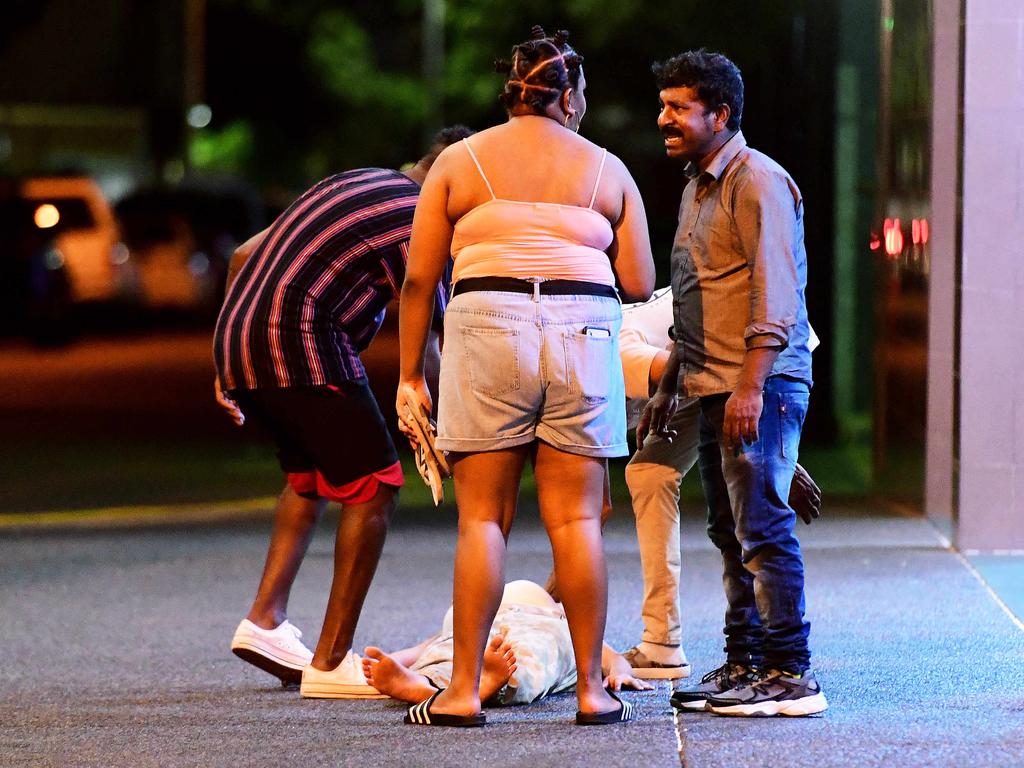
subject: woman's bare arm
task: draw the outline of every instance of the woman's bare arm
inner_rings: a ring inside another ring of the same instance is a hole
[[[400,357],[400,383],[412,386],[429,412],[432,399],[424,381],[424,356],[434,308],[434,294],[449,257],[453,228],[447,213],[449,187],[446,170],[445,153],[442,153],[429,172],[424,182],[415,213],[405,280],[402,287],[399,311]]]
[[[613,227],[615,236],[609,254],[625,301],[643,301],[649,298],[655,286],[655,270],[652,255],[645,211],[638,188],[628,171],[618,158],[609,155],[608,162],[620,182],[622,191],[621,212]]]

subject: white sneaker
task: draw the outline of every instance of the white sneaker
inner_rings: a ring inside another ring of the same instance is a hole
[[[286,620],[273,630],[262,629],[247,619],[243,619],[238,626],[231,643],[231,649],[234,654],[257,667],[277,677],[284,683],[298,684],[301,680],[303,668],[310,663],[313,653],[301,642],[302,632]]]
[[[340,664],[334,670],[326,671],[317,669],[310,665],[306,666],[302,673],[300,692],[303,697],[310,698],[355,699],[384,699],[389,698],[367,683],[362,667],[362,662],[359,655],[349,651]]]

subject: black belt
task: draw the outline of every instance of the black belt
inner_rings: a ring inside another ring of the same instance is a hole
[[[474,291],[501,291],[531,294],[537,292],[542,295],[584,295],[601,296],[618,300],[618,294],[612,286],[592,282],[566,279],[555,279],[535,281],[507,277],[487,276],[489,277],[465,278],[455,283],[452,292],[452,298],[462,293]]]

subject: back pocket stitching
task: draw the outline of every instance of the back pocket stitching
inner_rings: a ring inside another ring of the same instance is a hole
[[[460,329],[463,339],[463,358],[467,364],[466,368],[471,388],[480,394],[491,396],[496,396],[519,390],[520,386],[519,343],[519,333],[516,329],[498,328],[484,328],[464,327]],[[487,364],[487,361],[476,358],[472,355],[467,342],[469,338],[489,337],[512,337],[512,363],[514,372],[511,381],[498,388],[487,389],[480,385],[473,373],[478,366]]]

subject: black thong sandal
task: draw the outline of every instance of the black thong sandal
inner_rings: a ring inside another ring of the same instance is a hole
[[[592,713],[576,712],[576,725],[603,725],[619,723],[631,720],[633,716],[634,708],[632,704],[621,699],[612,691],[608,690],[609,695],[619,703],[620,707],[616,709],[600,713]]]
[[[408,708],[404,721],[405,724],[435,726],[460,727],[480,727],[486,725],[486,715],[482,713],[471,715],[459,715],[443,713],[430,713],[430,706],[442,691],[439,690],[428,699]]]

